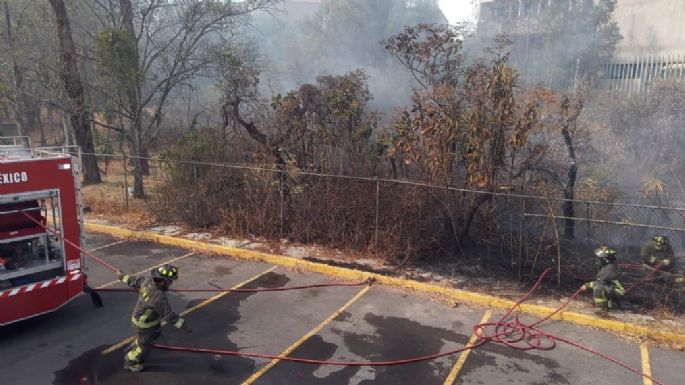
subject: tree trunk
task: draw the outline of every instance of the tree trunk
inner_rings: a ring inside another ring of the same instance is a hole
[[[134,179],[134,188],[133,197],[141,199],[145,198],[145,194],[143,182],[143,175],[149,175],[149,167],[147,161],[140,159],[146,157],[147,149],[146,143],[144,143],[140,100],[140,86],[141,80],[136,67],[136,77],[133,82],[134,86],[127,90],[127,95],[129,112],[132,116],[131,128],[132,132],[131,135],[134,139]],[[122,26],[131,40],[136,43],[136,56],[132,61],[138,67],[139,63],[133,17],[133,8],[131,0],[119,0],[119,3],[122,16]]]
[[[148,161],[149,155],[149,151],[147,146],[148,145],[143,142],[141,146],[141,155],[140,163],[141,171],[142,175],[146,176],[150,176],[149,159]]]
[[[574,199],[575,187],[577,175],[577,166],[575,153],[572,139],[568,130],[568,124],[561,130],[570,160],[567,177],[568,178],[563,191],[564,201],[563,207],[564,225],[564,238],[569,239],[573,239],[574,237],[575,228]]]
[[[84,154],[82,159],[84,179],[84,185],[101,183],[101,178],[96,159],[91,127],[91,116],[85,102],[83,89],[74,51],[74,44],[66,7],[63,0],[49,0],[56,18],[56,28],[60,49],[61,66],[59,73],[69,100],[70,108],[70,121],[76,137],[76,141]]]
[[[47,146],[44,123],[43,124],[42,114],[43,110],[41,106],[38,107],[36,118],[40,134],[40,145],[44,147]]]
[[[24,135],[23,124],[23,104],[24,97],[21,93],[22,81],[22,74],[16,59],[16,55],[12,33],[11,16],[8,1],[4,0],[4,7],[6,26],[6,30],[5,34],[10,53],[10,57],[12,62],[12,82],[14,98],[14,113],[16,122],[18,129],[18,135]]]
[[[459,235],[458,240],[462,244],[468,236],[475,217],[479,210],[481,206],[492,198],[492,195],[483,193],[475,198],[475,199],[467,214],[462,231]]]
[[[135,135],[134,140],[134,150],[136,158],[134,158],[134,186],[133,197],[139,199],[144,199],[145,197],[144,187],[143,180],[142,163],[140,158],[141,148],[141,143],[142,141],[139,135]]]

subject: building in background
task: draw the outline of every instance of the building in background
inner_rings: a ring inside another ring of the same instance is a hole
[[[640,56],[653,55],[668,56],[672,57],[685,54],[685,10],[685,0],[619,0],[613,18],[618,24],[624,39],[620,42],[617,52],[617,58],[630,59]]]
[[[604,66],[605,84],[612,88],[630,91],[640,91],[648,88],[654,79],[673,78],[681,79],[685,77],[685,5],[685,0],[618,0],[612,18],[617,24],[623,39],[619,42],[612,61]],[[560,0],[481,0],[480,5],[477,33],[482,36],[494,36],[498,34],[507,34],[529,45],[533,45],[545,38],[545,28],[539,21],[542,14]],[[593,6],[593,0],[566,0],[569,7]],[[547,83],[553,83],[554,79],[547,79]],[[563,85],[570,81],[561,81]],[[569,78],[574,75],[566,74]]]

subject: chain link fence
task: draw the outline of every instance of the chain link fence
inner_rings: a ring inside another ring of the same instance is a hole
[[[215,227],[233,236],[255,236],[270,239],[286,238],[296,242],[321,244],[331,248],[348,249],[389,257],[401,264],[418,255],[458,255],[482,266],[526,279],[536,276],[542,269],[551,268],[557,273],[557,285],[576,285],[580,281],[591,280],[596,272],[593,250],[600,245],[608,245],[618,250],[628,285],[638,283],[644,288],[658,284],[641,265],[639,253],[641,245],[659,232],[669,236],[677,255],[681,257],[685,246],[685,205],[665,206],[632,202],[610,202],[562,199],[562,191],[550,191],[528,194],[511,191],[503,192],[481,191],[434,185],[413,181],[326,174],[258,167],[244,164],[232,164],[145,158],[150,173],[144,177],[146,196],[144,208],[163,221],[180,221],[197,228]],[[142,158],[97,154],[105,177],[112,189],[104,204],[127,211],[139,200],[132,200],[133,163]],[[654,290],[644,289],[644,296],[652,296]]]

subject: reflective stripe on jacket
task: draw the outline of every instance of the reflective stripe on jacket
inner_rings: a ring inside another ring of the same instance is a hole
[[[184,320],[177,314],[173,310],[169,302],[165,291],[161,290],[154,281],[153,277],[131,277],[125,274],[120,280],[129,286],[138,290],[138,300],[134,308],[132,315],[132,321],[133,325],[139,328],[149,328],[158,327],[163,320],[179,329],[183,326]]]

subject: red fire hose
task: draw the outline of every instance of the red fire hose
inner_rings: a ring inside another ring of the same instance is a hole
[[[473,326],[473,334],[479,337],[479,342],[446,352],[397,360],[381,361],[348,361],[320,360],[283,356],[224,350],[196,348],[155,344],[158,349],[181,352],[206,353],[230,356],[239,356],[255,358],[277,359],[282,361],[321,365],[346,366],[393,366],[432,360],[442,357],[453,355],[468,350],[478,348],[489,342],[506,345],[515,350],[526,351],[535,349],[540,350],[552,350],[556,345],[556,341],[563,342],[609,361],[626,369],[642,377],[650,379],[655,385],[666,385],[666,384],[630,366],[619,360],[578,343],[551,333],[546,332],[537,326],[548,320],[561,311],[580,295],[582,289],[577,290],[570,298],[553,312],[530,325],[521,322],[517,314],[512,320],[508,320],[514,311],[538,289],[545,277],[552,269],[546,269],[530,290],[520,299],[496,322],[487,322]],[[367,283],[343,284],[322,284],[284,288],[248,289],[186,289],[177,291],[224,291],[245,292],[294,290],[315,287],[344,286],[359,286]],[[30,219],[81,252],[114,272],[120,271],[103,260],[91,254],[72,242],[59,235],[57,231],[51,229],[24,213]],[[123,291],[118,289],[108,289],[108,291]],[[631,286],[628,290],[633,288],[638,284]]]
[[[59,232],[55,230],[50,228],[34,218],[30,216],[25,212],[22,211],[22,215],[23,214],[33,222],[53,234],[56,238],[61,239],[66,243],[71,246],[75,248],[92,259],[114,272],[120,271],[110,264],[100,258],[95,256],[83,249],[79,246],[59,234]]]
[[[524,324],[516,315],[512,321],[506,321],[519,305],[528,299],[539,287],[550,269],[548,269],[540,277],[531,290],[527,293],[509,309],[507,313],[496,322],[478,324],[473,327],[473,333],[480,339],[475,344],[445,352],[397,360],[383,361],[342,361],[309,359],[293,357],[214,349],[209,349],[185,347],[156,344],[155,347],[164,350],[183,352],[204,353],[232,356],[239,356],[255,358],[276,359],[283,361],[309,364],[341,366],[393,366],[431,360],[460,353],[467,350],[478,348],[489,342],[507,345],[513,349],[525,351],[534,349],[543,350],[553,349],[558,341],[565,343],[607,360],[624,368],[642,377],[649,378],[655,385],[666,385],[666,384],[612,357],[570,340],[541,330],[537,326],[549,319],[562,310],[582,292],[581,288],[577,291],[563,304],[553,312],[539,320],[529,325]]]
[[[233,289],[213,288],[191,289],[169,289],[168,292],[231,292],[244,293],[267,292],[276,292],[298,290],[315,288],[334,287],[357,287],[365,285],[369,283],[369,281],[364,282],[350,283],[324,283],[298,286],[294,286],[274,288],[263,288],[251,289],[241,288]],[[137,292],[137,289],[121,288],[103,288],[97,290],[101,292]]]

